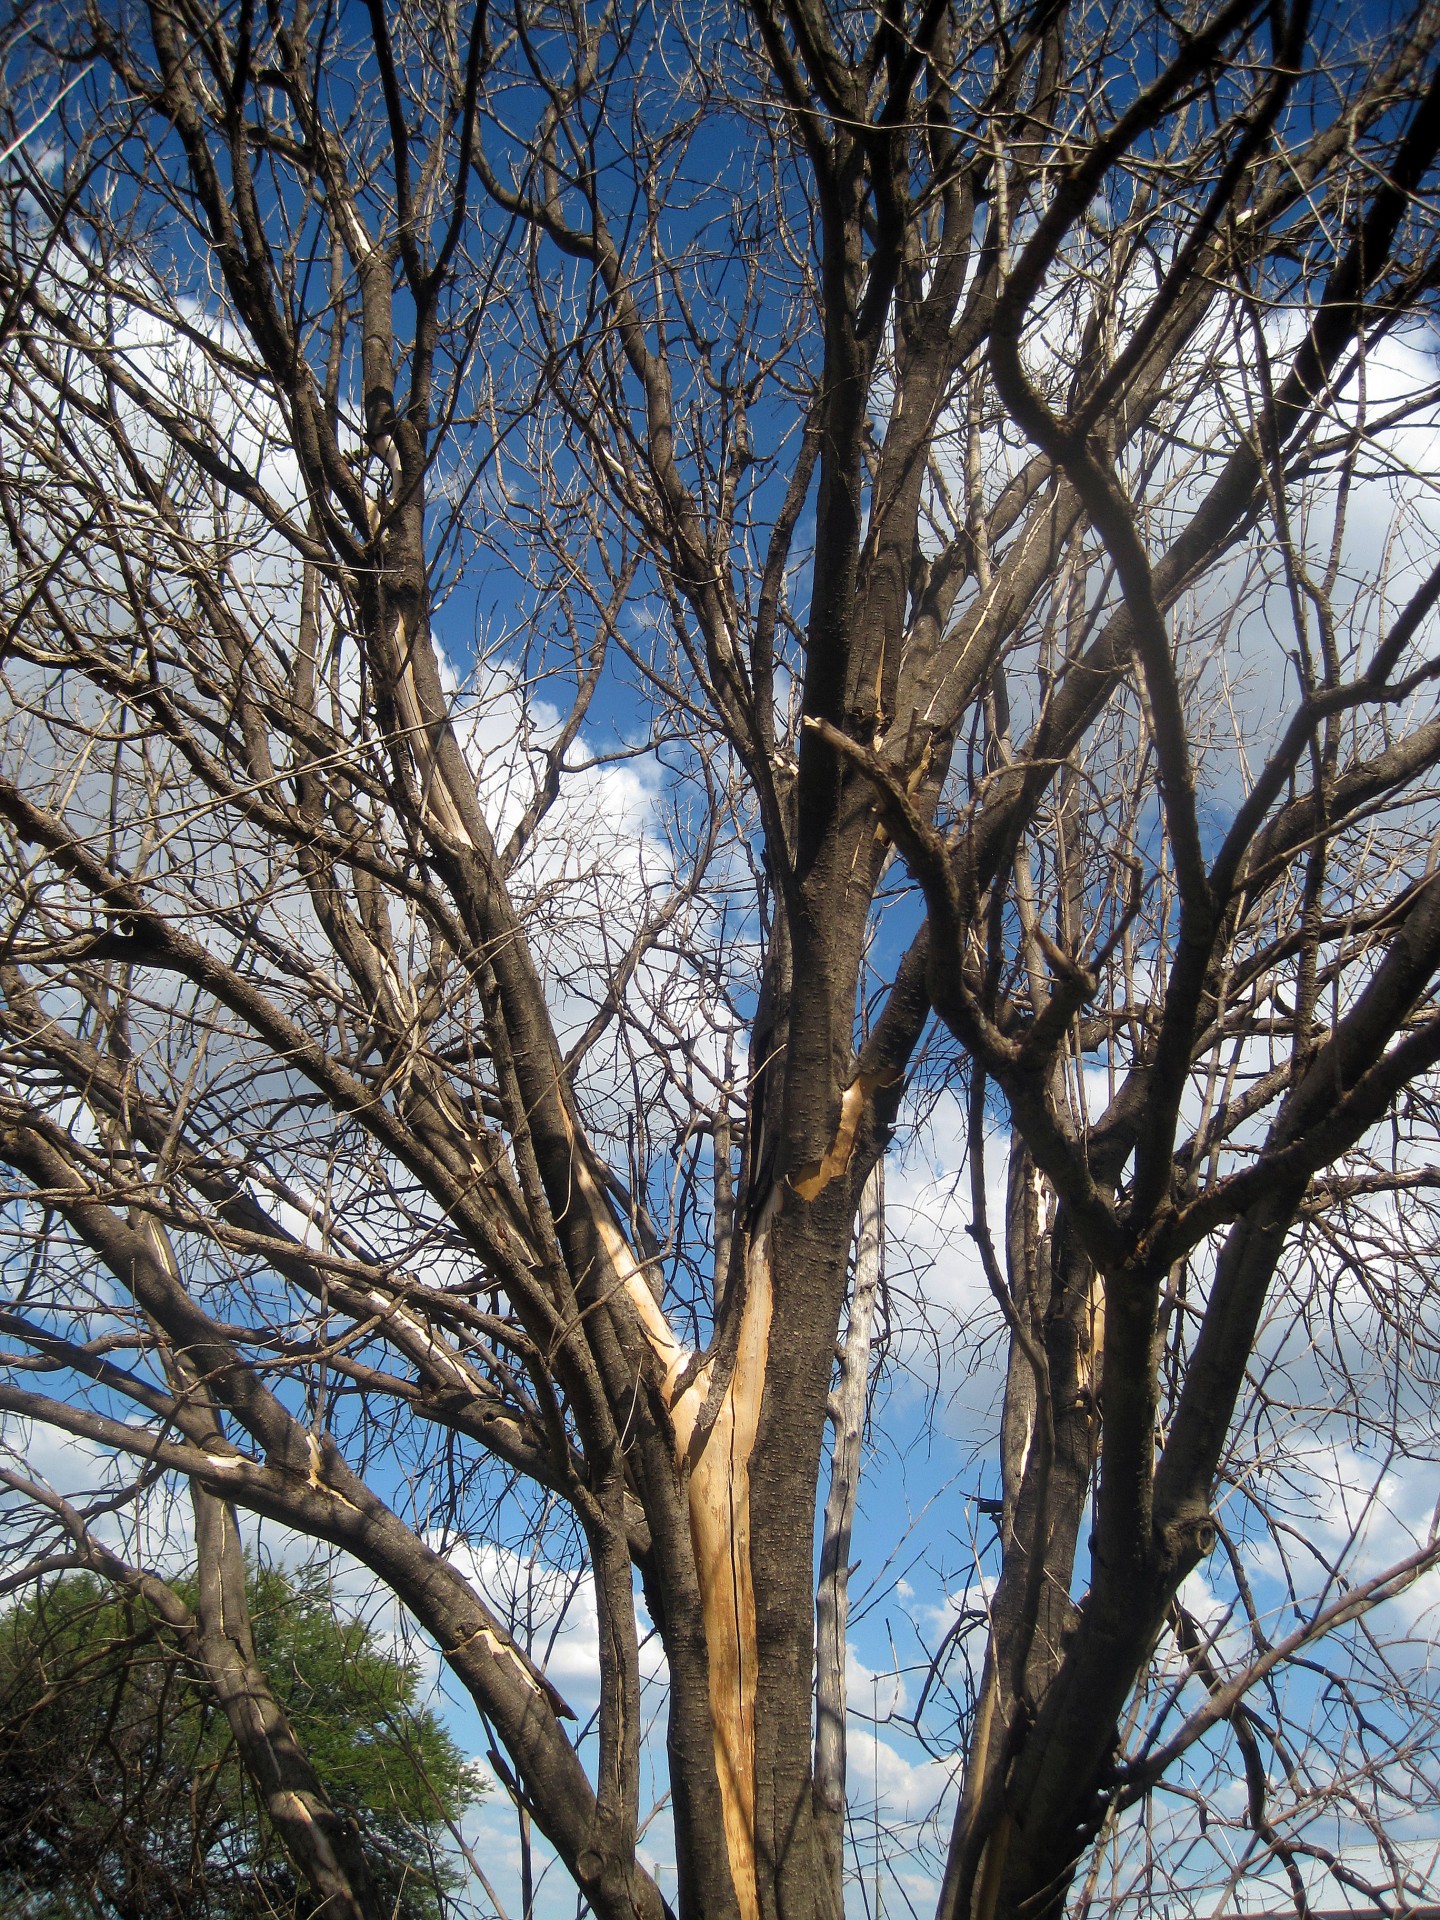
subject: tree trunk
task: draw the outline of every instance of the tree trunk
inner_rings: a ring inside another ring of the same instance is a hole
[[[815,1794],[828,1875],[838,1901],[843,1901],[847,1757],[846,1728],[847,1697],[846,1674],[849,1556],[859,1480],[871,1343],[881,1275],[883,1239],[883,1163],[876,1163],[862,1191],[849,1319],[828,1412],[834,1432],[828,1494],[824,1512],[816,1606],[816,1666]]]
[[[385,1920],[385,1906],[376,1894],[354,1822],[336,1811],[295,1736],[288,1719],[256,1660],[246,1595],[243,1547],[232,1509],[192,1483],[199,1581],[194,1631],[189,1635],[191,1655],[222,1707],[243,1762],[288,1853],[315,1890],[323,1920]]]

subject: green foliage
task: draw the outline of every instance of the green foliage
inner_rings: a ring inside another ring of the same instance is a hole
[[[142,1605],[85,1576],[70,1576],[0,1617],[0,1910],[32,1920],[255,1920],[268,1915],[303,1920],[314,1910],[308,1889],[291,1867],[235,1750],[226,1719]],[[441,1920],[458,1877],[444,1852],[446,1818],[457,1819],[476,1796],[475,1778],[435,1714],[417,1706],[420,1671],[359,1620],[337,1614],[322,1574],[255,1567],[247,1582],[258,1658],[332,1801],[356,1819],[385,1908],[399,1920]]]

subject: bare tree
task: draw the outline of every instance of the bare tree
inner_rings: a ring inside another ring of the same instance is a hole
[[[853,1251],[862,1196],[922,1086],[961,1092],[973,1239],[1009,1347],[981,1655],[958,1633],[934,1649],[928,1732],[960,1776],[939,1920],[1154,1902],[1207,1824],[1246,1831],[1235,1872],[1284,1873],[1302,1913],[1326,1873],[1384,1903],[1413,1891],[1392,1810],[1434,1791],[1425,1677],[1387,1655],[1374,1612],[1440,1561],[1429,1519],[1375,1569],[1361,1529],[1304,1567],[1283,1446],[1344,1428],[1379,1466],[1433,1452],[1435,1068],[1440,1052],[1433,436],[1440,13],[1428,4],[1355,24],[1291,4],[839,8],[805,0],[668,11],[580,4],[318,8],[151,1],[29,11],[9,42],[3,279],[4,931],[0,952],[8,1432],[66,1436],[96,1462],[92,1497],[6,1506],[17,1576],[80,1556],[160,1479],[346,1550],[398,1597],[484,1715],[517,1802],[605,1920],[664,1909],[639,1856],[643,1723],[635,1580],[663,1643],[680,1911],[748,1920],[841,1911],[845,1582],[876,1253]],[[474,1557],[541,1510],[564,1517],[598,1611],[600,1705],[591,1749]],[[817,1646],[815,1556],[831,1389],[836,1419]],[[1181,1588],[1202,1567],[1231,1613],[1202,1621]],[[1253,1595],[1276,1556],[1289,1587],[1281,1618]]]

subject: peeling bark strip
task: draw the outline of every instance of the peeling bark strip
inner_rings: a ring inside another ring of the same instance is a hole
[[[677,1468],[687,1477],[690,1530],[705,1629],[712,1735],[730,1875],[742,1920],[760,1920],[756,1832],[756,1706],[758,1667],[757,1620],[751,1556],[750,1472],[767,1372],[773,1302],[771,1227],[782,1196],[777,1187],[762,1208],[747,1251],[744,1298],[733,1361],[717,1408],[709,1412],[716,1375],[713,1361],[700,1368],[678,1393],[691,1354],[678,1340],[625,1238],[616,1227],[577,1141],[572,1169],[575,1192],[585,1201],[598,1237],[661,1370],[660,1390],[673,1421]],[[788,1183],[799,1198],[810,1203],[850,1167],[867,1099],[893,1075],[859,1075],[844,1092],[835,1140],[819,1165]],[[868,1273],[857,1308],[866,1352],[876,1275]],[[879,1207],[870,1199],[872,1238]],[[862,1410],[865,1372],[862,1358],[859,1373]]]
[[[895,1084],[896,1075],[891,1071],[870,1074],[861,1073],[846,1088],[842,1096],[840,1115],[834,1140],[820,1161],[797,1171],[789,1179],[793,1191],[806,1202],[813,1202],[833,1180],[848,1170],[857,1143],[860,1123],[871,1095],[885,1087]]]
[[[747,1253],[744,1300],[733,1363],[718,1408],[703,1428],[714,1380],[713,1363],[707,1363],[678,1395],[675,1389],[689,1355],[673,1333],[622,1236],[613,1228],[604,1237],[627,1295],[663,1369],[661,1390],[673,1418],[677,1467],[687,1475],[690,1528],[705,1627],[713,1743],[731,1878],[742,1920],[760,1920],[756,1860],[755,1712],[758,1663],[756,1613],[750,1550],[750,1461],[755,1446],[767,1368],[772,1311],[771,1225],[780,1197],[777,1189],[762,1210]],[[578,1185],[590,1179],[583,1165],[576,1170]]]
[[[709,1686],[715,1754],[732,1878],[742,1920],[758,1920],[760,1909],[756,1870],[755,1817],[755,1719],[757,1664],[756,1613],[750,1554],[750,1460],[755,1445],[767,1365],[773,1301],[770,1229],[779,1193],[772,1194],[755,1229],[746,1263],[746,1292],[733,1367],[718,1410],[689,1467],[689,1510],[709,1656]],[[673,1411],[678,1451],[682,1461],[688,1454],[711,1381],[708,1366],[680,1397]]]

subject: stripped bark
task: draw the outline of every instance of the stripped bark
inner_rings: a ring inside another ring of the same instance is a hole
[[[843,1886],[846,1791],[847,1635],[851,1544],[859,1485],[872,1338],[881,1282],[884,1231],[883,1164],[875,1164],[862,1191],[848,1322],[828,1411],[833,1432],[829,1484],[822,1525],[816,1605],[816,1689],[815,1796],[821,1819],[829,1873],[836,1884]]]

